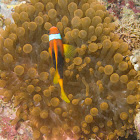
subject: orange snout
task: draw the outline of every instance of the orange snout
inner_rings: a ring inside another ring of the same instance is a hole
[[[58,34],[59,32],[58,28],[54,26],[50,28],[50,30],[49,34]]]

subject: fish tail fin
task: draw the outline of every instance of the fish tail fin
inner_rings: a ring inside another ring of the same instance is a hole
[[[64,52],[65,58],[70,58],[70,59],[74,57],[76,53],[76,51],[74,50],[76,50],[74,46],[66,44],[63,44]]]
[[[61,89],[61,99],[68,103],[70,103],[70,101],[66,95],[66,92],[65,94],[64,89]]]
[[[61,99],[68,103],[70,103],[70,101],[66,95],[65,91],[64,93],[63,83],[63,79],[59,79],[59,84],[61,88]]]
[[[59,80],[60,76],[57,69],[56,69],[53,81],[54,84],[57,84],[58,82],[58,78]]]

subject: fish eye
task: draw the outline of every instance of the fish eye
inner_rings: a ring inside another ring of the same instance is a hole
[[[48,29],[47,34],[50,34],[50,30],[49,31]]]

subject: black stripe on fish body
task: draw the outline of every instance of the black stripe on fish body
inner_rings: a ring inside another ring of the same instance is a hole
[[[58,72],[60,76],[61,79],[63,79],[63,70],[64,62],[64,58],[61,53],[59,49],[58,51],[58,59],[57,66]]]
[[[52,56],[54,68],[56,69],[56,62],[54,50],[52,50]]]

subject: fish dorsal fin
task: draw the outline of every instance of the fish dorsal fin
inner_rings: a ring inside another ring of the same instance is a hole
[[[76,52],[75,49],[75,47],[71,45],[65,44],[63,44],[64,52],[65,58],[70,58],[70,59],[74,57]]]

